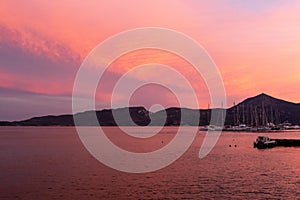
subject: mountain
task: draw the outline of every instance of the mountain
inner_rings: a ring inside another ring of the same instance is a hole
[[[177,107],[169,108],[153,113],[150,112],[143,107],[125,107],[127,108],[109,109],[105,109],[100,111],[96,111],[96,115],[98,122],[92,120],[95,115],[95,111],[88,111],[75,114],[74,117],[78,123],[76,125],[87,126],[98,126],[99,124],[102,126],[117,126],[117,124],[121,126],[143,126],[152,125],[158,126],[163,125],[167,126],[190,125],[208,125],[210,121],[210,117],[213,110],[211,109],[201,109],[175,108]],[[226,116],[225,125],[234,125],[243,124],[255,126],[265,125],[269,123],[279,124],[287,121],[293,124],[300,124],[300,104],[293,103],[272,97],[266,94],[261,94],[257,96],[249,98],[238,104],[226,110]],[[0,126],[74,126],[74,122],[73,115],[61,115],[57,116],[48,116],[36,117],[29,119],[20,121],[8,122],[6,121],[0,122]],[[113,114],[117,116],[117,123],[113,116]],[[131,117],[128,117],[128,111]]]
[[[93,111],[87,111],[82,113],[78,113],[73,116],[77,119],[77,125],[86,126],[98,126],[99,124],[102,126],[117,126],[116,119],[115,121],[114,116],[117,116],[118,121],[118,125],[123,126],[145,126],[149,124],[151,120],[150,121],[149,112],[143,107],[124,107],[126,108],[111,109],[107,109],[99,111],[96,111],[96,116],[98,121],[99,122],[91,120],[95,118],[95,112]],[[128,116],[128,111],[130,116],[129,118]]]
[[[105,109],[100,111],[96,111],[96,116],[99,123],[92,120],[95,114],[95,111],[87,111],[80,113],[75,114],[74,117],[80,122],[76,125],[85,126],[98,126],[99,124],[102,126],[115,126],[117,125],[113,117],[113,112],[117,113],[117,114],[122,120],[118,121],[120,125],[127,126],[131,126],[135,125],[144,126],[150,123],[149,112],[145,108],[141,107],[131,107],[129,108],[119,108],[114,110],[110,109]],[[48,116],[35,117],[30,119],[20,121],[8,122],[0,122],[0,126],[59,126],[74,126],[74,122],[73,115],[64,115],[54,116],[50,115]],[[122,117],[127,115],[128,109],[132,120],[126,117]]]
[[[300,124],[300,104],[293,103],[272,97],[263,93],[259,95],[245,100],[237,105],[232,107],[227,110],[226,124],[238,124],[257,125],[257,126],[261,125],[265,125],[268,123],[272,123],[277,124],[285,122],[289,122],[293,124]]]

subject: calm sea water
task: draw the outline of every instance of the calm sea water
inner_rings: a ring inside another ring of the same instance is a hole
[[[215,147],[208,156],[200,160],[197,155],[206,132],[199,132],[190,148],[182,157],[169,166],[158,171],[142,174],[132,174],[120,172],[107,167],[92,157],[83,146],[73,127],[1,127],[0,132],[0,199],[146,199],[300,199],[300,148],[288,148],[280,147],[264,150],[253,149],[253,142],[259,134],[253,133],[235,133],[227,132],[223,133]],[[116,127],[108,127],[104,129],[109,138],[116,144],[127,150],[138,152],[146,152],[161,148],[172,140],[177,131],[176,127],[166,127],[157,135],[147,139],[133,139],[125,135]],[[264,134],[272,138],[300,138],[300,131],[272,133]],[[146,135],[152,133],[152,128],[141,129],[132,127],[132,131]],[[185,131],[189,134],[188,126]]]

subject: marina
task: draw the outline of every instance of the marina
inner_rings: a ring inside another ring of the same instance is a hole
[[[271,124],[273,123],[269,123],[265,126],[249,126],[245,124],[241,124],[236,126],[232,126],[228,125],[222,127],[222,126],[211,125],[205,126],[199,128],[200,131],[221,131],[240,132],[272,132],[285,131],[289,131],[296,130],[294,131],[300,130],[300,126],[298,125],[293,125],[289,123],[285,123],[277,125]]]

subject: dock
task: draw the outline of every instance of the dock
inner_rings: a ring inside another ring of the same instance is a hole
[[[300,139],[270,139],[276,141],[276,146],[289,147],[300,147]]]
[[[258,136],[258,138],[253,142],[254,148],[263,149],[277,147],[300,147],[300,139],[272,139],[266,136]]]

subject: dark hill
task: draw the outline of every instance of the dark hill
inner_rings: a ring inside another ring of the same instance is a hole
[[[272,123],[277,124],[282,123],[287,121],[293,124],[300,124],[300,104],[293,103],[272,97],[263,93],[259,95],[254,97],[252,97],[247,99],[237,105],[233,107],[228,109],[227,112],[226,124],[241,124],[239,123],[250,125],[265,125],[268,123]]]
[[[90,111],[74,114],[74,118],[79,121],[78,125],[87,126],[98,126],[100,124],[102,126],[116,126],[117,124],[113,116],[113,112],[117,117],[118,125],[125,126],[139,126],[154,125],[158,126],[163,125],[169,126],[188,125],[209,125],[212,109],[201,110],[184,108],[170,108],[153,113],[151,113],[143,107],[128,107],[130,108],[107,109],[99,111],[96,111],[96,116],[99,124],[97,122],[92,120],[95,116],[95,112]],[[230,125],[245,124],[255,126],[263,125],[270,123],[279,124],[287,121],[293,124],[300,124],[300,104],[293,103],[278,99],[265,94],[261,94],[257,96],[249,98],[238,104],[228,109],[227,108],[226,120],[225,124]],[[74,126],[74,122],[73,115],[61,115],[57,116],[48,116],[36,117],[26,120],[11,122],[0,122],[0,126]],[[128,116],[128,111],[131,117],[130,119]]]

